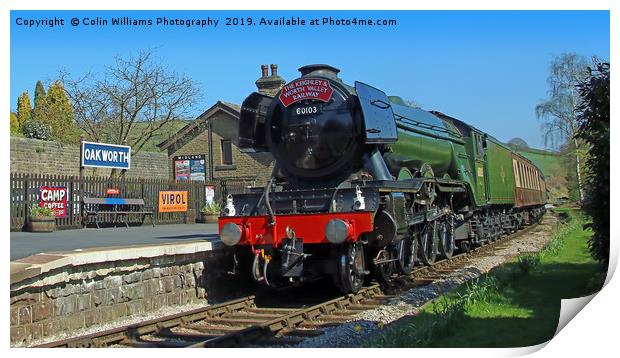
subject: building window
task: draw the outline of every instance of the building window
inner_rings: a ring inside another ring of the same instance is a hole
[[[233,164],[232,151],[232,147],[231,140],[223,139],[221,141],[222,165],[231,165]]]

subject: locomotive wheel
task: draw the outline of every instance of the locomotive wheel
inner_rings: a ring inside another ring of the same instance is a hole
[[[459,242],[459,249],[462,253],[466,253],[470,251],[471,247],[471,245],[469,241],[467,240],[463,240]]]
[[[410,274],[412,271],[416,261],[418,254],[418,240],[416,239],[416,235],[412,235],[412,236],[404,238],[397,246],[398,259],[396,262],[399,271],[404,274]]]
[[[443,221],[438,225],[439,247],[439,251],[443,257],[449,259],[453,256],[455,244],[454,239],[454,233],[453,226],[447,221]]]
[[[366,269],[363,247],[361,244],[348,244],[343,246],[338,262],[339,272],[339,287],[343,293],[356,293],[362,288],[364,281],[364,277],[366,273]]]
[[[394,261],[388,262],[376,265],[373,265],[373,272],[377,280],[381,283],[388,283],[393,272],[394,266]],[[376,258],[380,260],[389,260],[394,257],[392,252],[397,250],[387,247],[379,252]]]
[[[425,225],[419,238],[420,256],[421,261],[426,265],[430,265],[434,263],[437,255],[437,247],[438,242],[436,230],[436,221],[431,221],[433,222],[429,222]]]

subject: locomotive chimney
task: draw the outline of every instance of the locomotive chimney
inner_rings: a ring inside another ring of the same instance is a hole
[[[268,65],[261,65],[261,76],[255,83],[258,89],[259,93],[272,97],[274,97],[281,88],[285,84],[285,80],[277,74],[277,64],[270,64],[271,71],[271,75],[268,74]]]
[[[323,64],[313,64],[311,65],[307,65],[302,67],[298,69],[302,76],[311,75],[319,75],[327,77],[332,77],[339,80],[338,75],[340,71],[339,69],[329,65]]]

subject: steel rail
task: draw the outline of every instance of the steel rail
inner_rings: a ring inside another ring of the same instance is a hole
[[[233,312],[245,308],[254,306],[254,300],[255,296],[249,296],[223,303],[153,319],[146,321],[119,327],[108,330],[52,342],[34,346],[36,348],[69,347],[102,347],[122,342],[127,339],[142,335],[153,333],[162,328],[170,328],[181,325],[202,320],[229,312]]]
[[[196,343],[184,345],[190,347],[233,347],[244,346],[263,338],[273,337],[279,333],[294,329],[306,322],[313,321],[340,311],[349,310],[361,311],[373,308],[381,304],[364,304],[365,300],[372,300],[385,294],[380,284],[363,287],[358,293],[341,296],[310,307],[297,309],[290,312],[287,308],[283,314],[243,328],[218,336],[209,338]],[[211,319],[218,319],[225,315],[258,308],[255,303],[255,296],[248,296],[223,303],[153,319],[108,330],[47,343],[35,346],[43,348],[60,347],[102,347],[118,344],[140,342],[139,337],[202,321],[207,323]],[[442,278],[447,273],[458,271],[470,260],[502,246],[528,233],[536,227],[537,223],[490,243],[453,256],[449,259],[441,259],[428,266],[416,267],[405,280],[411,280],[410,285],[403,284],[390,287],[399,290],[409,289],[428,284]],[[269,308],[268,311],[277,311],[277,308]],[[423,278],[426,273],[434,276]],[[448,266],[447,270],[442,268]]]
[[[289,314],[268,321],[261,324],[252,326],[230,334],[209,339],[190,346],[194,348],[221,347],[232,347],[247,343],[250,339],[267,335],[272,335],[284,329],[292,329],[307,320],[314,320],[318,318],[322,315],[326,315],[335,311],[345,309],[349,306],[359,303],[365,299],[381,293],[381,289],[379,284],[374,284],[370,286],[362,288],[358,293],[350,294],[315,305],[308,308],[304,308]]]

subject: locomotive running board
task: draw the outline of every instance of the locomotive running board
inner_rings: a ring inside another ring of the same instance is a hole
[[[463,183],[459,181],[447,179],[423,178],[413,178],[415,179],[398,180],[400,181],[390,180],[356,181],[352,181],[352,185],[358,185],[362,187],[370,188],[368,187],[377,188],[383,192],[402,192],[417,193],[421,188],[423,183],[428,182],[436,183],[438,191],[445,192],[465,192],[466,190]]]

